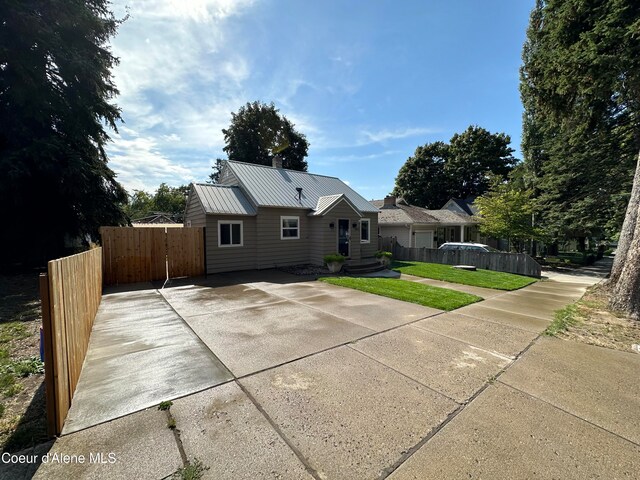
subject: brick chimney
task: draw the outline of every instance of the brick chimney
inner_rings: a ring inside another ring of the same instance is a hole
[[[396,197],[394,196],[388,196],[384,198],[383,208],[388,208],[397,206],[396,205]]]
[[[283,162],[282,158],[278,155],[275,155],[272,160],[272,167],[282,169],[283,167]]]

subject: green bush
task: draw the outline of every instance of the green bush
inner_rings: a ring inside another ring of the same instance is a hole
[[[337,263],[344,263],[346,258],[342,255],[338,254],[331,254],[323,257],[323,261],[327,264],[336,262]]]
[[[385,257],[391,260],[393,255],[392,254],[391,252],[383,251],[379,251],[375,253],[375,257],[379,259],[383,257]]]

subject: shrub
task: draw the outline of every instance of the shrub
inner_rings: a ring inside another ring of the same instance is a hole
[[[330,255],[326,255],[323,259],[326,264],[337,262],[335,263],[344,263],[346,258],[342,255],[338,254],[331,254]]]
[[[392,256],[393,256],[391,252],[383,251],[379,251],[375,253],[375,257],[381,259],[379,258],[385,257],[391,260]]]
[[[0,367],[0,371],[3,373],[9,373],[19,377],[27,377],[34,374],[44,374],[44,363],[36,356],[31,357],[13,361]]]

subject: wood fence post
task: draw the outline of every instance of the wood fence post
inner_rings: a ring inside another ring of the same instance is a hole
[[[51,319],[51,311],[49,285],[49,277],[45,272],[39,275],[39,285],[41,304],[43,331],[45,378],[45,393],[46,405],[47,427],[47,436],[52,437],[60,433],[57,428],[56,407],[55,383],[54,374],[54,356],[52,339],[53,335]]]

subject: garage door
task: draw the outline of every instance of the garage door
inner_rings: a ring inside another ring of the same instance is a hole
[[[419,248],[433,248],[433,231],[429,231],[425,232],[415,232],[415,246]]]

